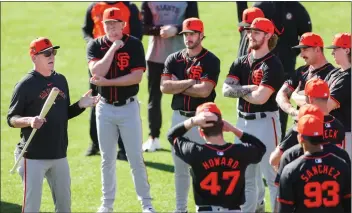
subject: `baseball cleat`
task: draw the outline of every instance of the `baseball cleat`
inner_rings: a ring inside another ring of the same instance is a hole
[[[145,213],[156,213],[156,212],[153,207],[146,207],[148,208],[144,208],[142,212]]]
[[[153,138],[149,138],[143,145],[142,147],[144,152],[153,152],[157,150],[157,149],[161,149],[161,147],[159,139],[157,138],[151,139]]]
[[[93,145],[91,145],[87,151],[85,155],[85,156],[89,156],[98,155],[99,151],[99,148]]]

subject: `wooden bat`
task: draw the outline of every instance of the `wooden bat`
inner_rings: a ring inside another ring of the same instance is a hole
[[[41,119],[45,118],[45,117],[52,106],[60,90],[58,88],[54,87],[53,87],[50,93],[43,106],[39,116]],[[33,129],[27,141],[13,167],[10,171],[11,174],[13,174],[17,168],[17,167],[25,152],[33,137],[37,130],[38,129]]]

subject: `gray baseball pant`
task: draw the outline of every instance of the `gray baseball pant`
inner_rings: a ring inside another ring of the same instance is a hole
[[[279,112],[278,111],[274,112],[266,112],[266,118],[260,118],[253,120],[246,120],[242,118],[238,117],[237,124],[236,126],[240,129],[257,137],[266,145],[266,152],[262,159],[261,163],[255,164],[250,164],[247,168],[245,174],[245,191],[246,201],[241,207],[242,212],[255,212],[257,205],[263,200],[265,196],[265,188],[262,179],[262,174],[264,175],[267,184],[269,188],[270,194],[271,208],[274,209],[275,202],[277,193],[277,188],[274,183],[276,175],[276,173],[273,168],[269,163],[270,153],[274,150],[281,139],[281,127],[279,117]],[[234,143],[239,143],[241,142],[237,137]]]
[[[22,179],[24,194],[22,209],[22,212],[39,212],[41,203],[42,193],[42,189],[44,177],[46,178],[51,190],[52,195],[55,207],[55,212],[71,212],[70,172],[68,163],[67,158],[56,159],[50,160],[38,160],[22,158],[20,162],[19,166],[17,170]],[[19,152],[15,151],[15,162],[19,156]]]
[[[188,164],[187,164],[174,154],[174,151],[172,147],[172,155],[174,163],[175,182],[176,200],[176,211],[180,211],[184,212],[187,211],[188,194],[190,186],[190,168]],[[192,141],[197,142],[201,144],[205,143],[204,139],[199,135],[198,127],[194,127],[188,131],[184,136],[187,137]],[[172,122],[172,127],[190,118],[183,116],[177,111],[173,111]]]
[[[116,167],[117,145],[117,138],[121,136],[123,141],[130,166],[135,188],[138,198],[141,202],[143,208],[150,207],[151,205],[150,187],[148,182],[146,168],[144,162],[142,148],[142,127],[140,115],[140,110],[138,101],[136,96],[134,101],[121,106],[116,106],[99,101],[96,107],[96,117],[98,138],[101,155],[101,168],[102,190],[102,206],[109,208],[113,208],[116,191]]]

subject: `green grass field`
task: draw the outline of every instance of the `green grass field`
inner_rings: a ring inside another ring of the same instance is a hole
[[[87,64],[85,56],[85,42],[82,37],[81,28],[88,2],[20,2],[14,3],[4,1],[1,5],[1,212],[21,212],[23,193],[21,181],[19,174],[11,175],[9,171],[14,163],[13,151],[19,139],[19,129],[10,129],[6,122],[6,116],[14,85],[32,66],[28,53],[28,48],[30,41],[39,36],[47,36],[53,43],[61,46],[56,59],[56,70],[65,75],[69,83],[72,102],[76,101],[88,88]],[[205,33],[207,37],[204,42],[204,46],[217,55],[221,60],[221,73],[216,91],[218,95],[216,101],[220,106],[225,118],[234,123],[236,119],[235,101],[221,97],[221,87],[230,65],[236,57],[239,40],[239,34],[237,30],[237,23],[236,4],[232,2],[199,2],[200,17],[205,22]],[[72,186],[72,212],[95,212],[100,204],[101,191],[100,174],[100,156],[86,158],[84,154],[90,142],[88,131],[89,109],[81,115],[69,122],[69,139],[68,158],[70,166]],[[166,140],[165,135],[171,123],[170,95],[164,95],[163,100],[163,125],[161,137],[162,145],[167,151],[161,151],[154,153],[144,153],[154,205],[159,212],[170,212],[175,208],[173,167],[169,144]],[[331,43],[334,33],[350,31],[351,21],[351,5],[348,1],[344,3],[334,2],[303,2],[310,14],[313,25],[313,31],[321,35],[326,43]],[[132,182],[129,165],[125,162],[117,161],[117,195],[114,207],[115,211],[124,212],[137,212],[141,210]],[[139,99],[141,103],[141,113],[143,125],[143,139],[147,140],[148,134],[147,103],[148,98],[146,74],[140,86]],[[49,188],[45,180],[41,208],[42,212],[54,212],[54,206]],[[192,192],[189,196],[189,211],[195,211]],[[334,62],[328,49],[326,53],[329,62]],[[146,50],[148,36],[142,39]],[[232,141],[234,136],[226,135],[227,141]],[[301,65],[303,60],[299,59],[297,65]],[[268,201],[266,210],[270,211]]]

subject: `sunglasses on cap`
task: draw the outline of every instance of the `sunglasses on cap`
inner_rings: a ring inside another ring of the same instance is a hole
[[[38,53],[37,54],[37,55],[42,54],[46,57],[50,57],[53,53],[54,57],[57,53],[57,50],[55,49],[48,49],[50,50],[46,50],[42,52]]]

